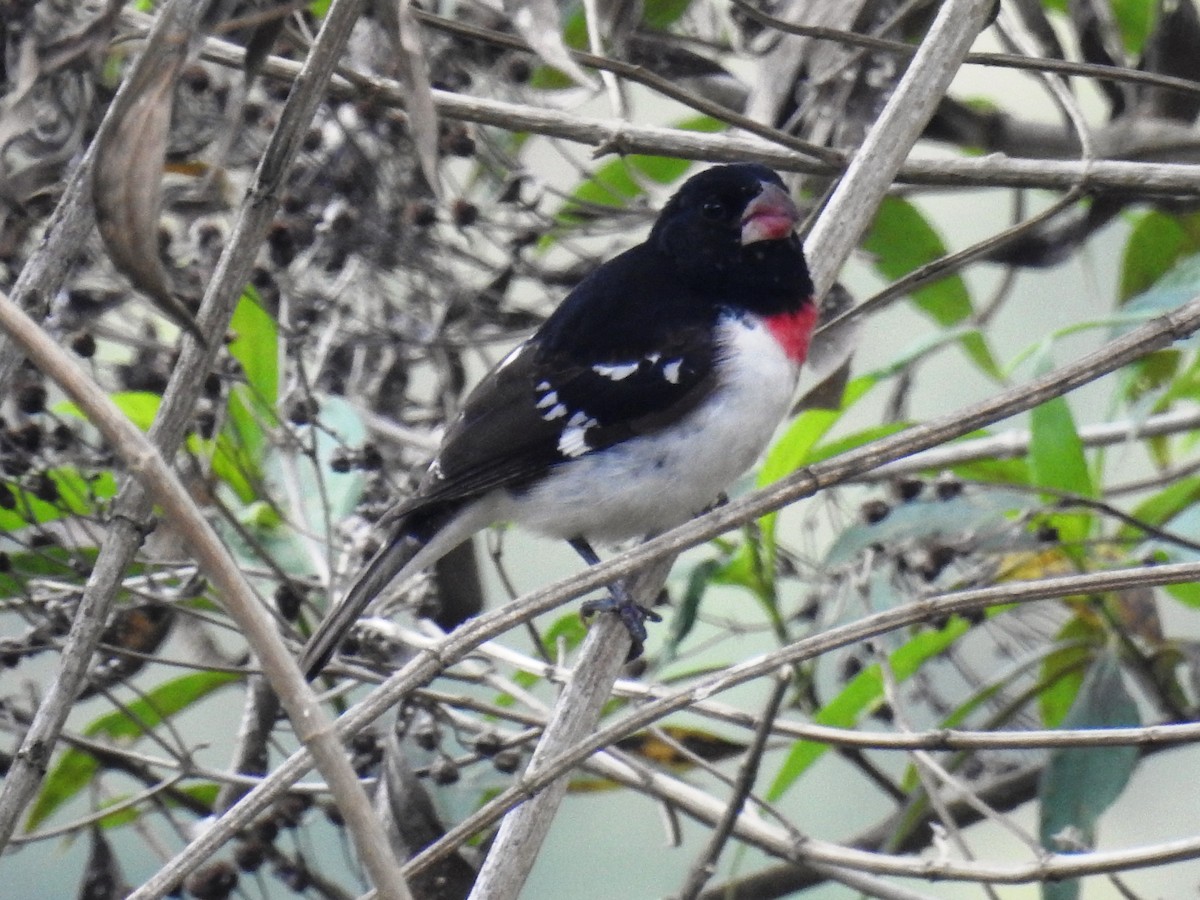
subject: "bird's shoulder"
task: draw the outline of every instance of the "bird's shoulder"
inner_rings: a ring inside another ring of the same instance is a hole
[[[579,284],[539,330],[497,365],[469,396],[443,439],[442,447],[422,485],[421,495],[429,500],[476,496],[496,487],[520,488],[553,466],[669,426],[694,409],[711,390],[716,372],[715,322],[720,310],[689,295],[642,245],[615,258]]]

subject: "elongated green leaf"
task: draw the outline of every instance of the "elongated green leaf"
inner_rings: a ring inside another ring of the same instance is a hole
[[[1137,747],[1073,747],[1052,750],[1039,786],[1040,806],[1040,840],[1050,850],[1070,850],[1059,845],[1059,835],[1075,835],[1085,848],[1094,846],[1097,825],[1100,817],[1122,793],[1137,762]],[[1070,729],[1097,729],[1139,726],[1140,720],[1137,705],[1126,689],[1116,653],[1106,652],[1099,656],[1084,679],[1076,699],[1063,722],[1063,727]],[[1052,891],[1043,890],[1043,897],[1059,900],[1078,896],[1078,882],[1063,882]]]
[[[1038,702],[1044,727],[1053,728],[1061,725],[1077,698],[1087,670],[1087,663],[1102,645],[1105,635],[1095,622],[1076,616],[1067,622],[1056,636],[1055,643],[1061,645],[1045,658],[1042,666],[1041,679],[1044,686],[1038,695]]]
[[[1083,444],[1079,436],[1071,410],[1065,398],[1057,397],[1034,408],[1030,413],[1031,438],[1029,456],[1034,485],[1076,493],[1086,497],[1095,497],[1095,491],[1088,468]],[[1091,516],[1084,514],[1066,514],[1053,517],[1053,522],[1064,542],[1071,543],[1084,539],[1091,527]],[[1039,362],[1039,375],[1051,368],[1050,356],[1047,352]]]
[[[873,255],[875,268],[885,277],[893,281],[922,266],[946,255],[947,250],[940,236],[913,204],[899,197],[887,197],[881,205],[871,228],[862,244],[863,249]],[[912,295],[914,304],[944,327],[954,325],[970,317],[973,311],[969,290],[960,275],[951,274],[916,290]],[[980,332],[973,330],[962,335],[960,339],[964,350],[982,371],[994,378],[1001,378],[1001,371]]]
[[[120,410],[142,431],[148,431],[161,403],[161,396],[153,392],[117,392],[108,395],[110,401]],[[87,417],[74,402],[64,401],[54,405],[54,411],[60,414],[73,416],[82,419]]]
[[[883,698],[883,674],[878,664],[865,669],[856,676],[812,718],[816,724],[849,728],[856,724],[860,715],[874,707]],[[889,655],[889,664],[897,681],[902,682],[908,679],[929,659],[941,653],[969,630],[970,626],[965,620],[955,617],[942,629],[922,631]],[[798,741],[793,745],[768,792],[768,800],[777,800],[829,749],[828,745],[811,741]]]
[[[708,559],[696,565],[688,576],[687,585],[683,598],[672,618],[670,632],[663,651],[663,657],[666,662],[674,659],[679,646],[690,633],[696,621],[700,604],[713,576],[720,566],[720,562],[715,559]]]
[[[273,414],[278,398],[279,339],[276,323],[261,305],[261,299],[254,288],[247,286],[235,310],[230,326],[237,336],[229,346],[229,351],[240,363],[256,399],[269,414]]]
[[[12,483],[0,482],[0,489],[7,490],[6,499],[11,501],[13,509],[0,509],[0,533],[18,531],[30,525],[55,521],[70,516],[96,513],[96,501],[109,499],[116,494],[116,481],[111,472],[106,471],[91,477],[86,477],[76,470],[68,467],[49,469],[44,474],[53,483],[57,497],[53,502],[42,499]]]
[[[30,578],[45,577],[78,579],[78,572],[72,564],[82,560],[90,567],[98,554],[94,548],[75,548],[69,551],[60,547],[39,548],[33,551],[26,551],[7,548],[7,542],[0,541],[0,547],[7,555],[8,568],[0,575],[0,598],[24,596],[24,587]],[[131,575],[142,572],[142,566],[131,567]]]
[[[199,672],[172,679],[147,692],[140,698],[129,703],[125,708],[98,717],[83,730],[88,737],[106,737],[112,739],[135,739],[216,690],[240,679],[235,673]],[[84,751],[69,747],[60,756],[46,778],[28,817],[27,830],[33,830],[64,803],[84,789],[99,768],[94,758]]]

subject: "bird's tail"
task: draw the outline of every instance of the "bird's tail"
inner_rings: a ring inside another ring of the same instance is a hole
[[[410,576],[431,565],[477,530],[491,522],[487,510],[479,504],[468,504],[465,508],[447,508],[403,516],[393,530],[393,538],[371,559],[357,576],[343,598],[322,620],[302,651],[298,664],[308,679],[314,679],[329,661],[345,635],[370,604],[393,580]]]
[[[426,543],[412,534],[403,533],[387,544],[371,559],[352,584],[345,596],[321,621],[304,648],[299,661],[300,667],[310,681],[315,678],[329,661],[343,638],[369,605],[408,565]]]

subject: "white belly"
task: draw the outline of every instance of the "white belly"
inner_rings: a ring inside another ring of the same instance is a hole
[[[605,543],[663,531],[684,522],[708,506],[759,458],[786,413],[794,393],[798,369],[756,316],[724,320],[719,338],[722,387],[663,434],[643,436],[559,465],[554,472],[532,489],[510,498],[502,516],[534,531],[558,538],[584,537]]]

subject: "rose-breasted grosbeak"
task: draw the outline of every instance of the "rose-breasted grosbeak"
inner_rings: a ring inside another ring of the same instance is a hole
[[[757,164],[712,167],[690,178],[667,203],[645,242],[606,262],[584,279],[536,332],[501,361],[470,394],[414,496],[393,510],[391,537],[308,641],[300,663],[310,678],[321,670],[345,633],[373,599],[392,579],[425,569],[479,529],[508,520],[545,535],[567,539],[590,564],[597,561],[588,541],[616,541],[665,531],[703,510],[756,461],[787,411],[817,316],[808,269],[794,227],[799,216],[777,173]],[[634,653],[640,652],[647,612],[618,589],[611,598],[584,607],[618,611],[634,638]]]

